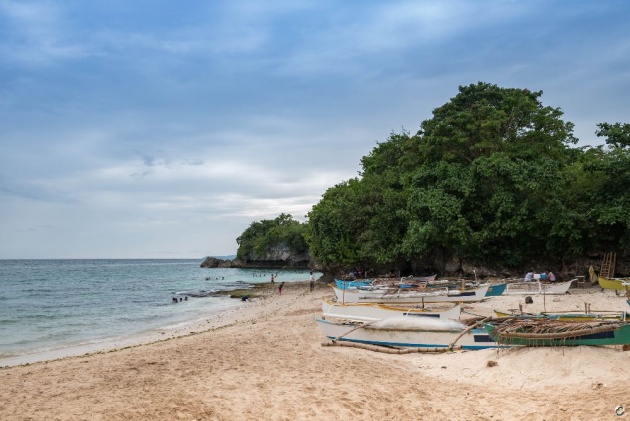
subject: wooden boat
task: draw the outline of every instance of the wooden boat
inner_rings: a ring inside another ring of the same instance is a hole
[[[604,320],[623,321],[630,320],[630,315],[623,311],[610,311],[608,310],[583,312],[579,311],[570,311],[542,312],[537,314],[524,312],[523,313],[517,312],[519,313],[494,310],[496,317],[528,317],[551,318],[562,321],[571,321],[578,322]]]
[[[598,280],[599,286],[604,289],[609,289],[619,291],[626,291],[630,290],[630,278],[608,278],[600,276],[599,275]]]
[[[490,338],[486,330],[479,328],[474,328],[468,331],[466,327],[454,321],[446,321],[435,319],[406,319],[392,318],[371,323],[351,322],[339,322],[321,319],[317,319],[318,326],[325,336],[334,340],[376,345],[410,348],[446,348],[453,344],[472,350],[498,347],[497,343]]]
[[[507,283],[501,283],[497,284],[491,284],[486,294],[486,297],[496,296],[500,296],[501,295],[506,291],[507,287]]]
[[[337,288],[342,289],[354,289],[358,287],[368,286],[372,284],[372,280],[368,279],[361,280],[351,279],[347,280],[343,279],[335,279],[335,284]]]
[[[486,284],[477,288],[464,290],[444,288],[445,289],[400,289],[396,288],[390,289],[366,289],[344,290],[333,287],[337,300],[343,304],[356,302],[397,304],[404,303],[408,304],[413,303],[417,304],[441,302],[474,302],[483,300],[490,284]]]
[[[507,284],[505,295],[536,295],[540,294],[551,295],[558,295],[565,294],[569,289],[573,281],[559,282],[545,283],[538,281],[533,281],[529,282],[511,282]]]
[[[456,305],[442,310],[418,308],[411,305],[404,306],[394,306],[372,303],[349,303],[343,304],[326,299],[322,301],[323,318],[330,318],[347,319],[361,321],[371,321],[395,317],[424,317],[442,319],[459,319],[461,312],[461,305]]]
[[[496,319],[483,324],[491,339],[500,344],[530,346],[573,346],[588,345],[592,346],[615,345],[623,345],[630,344],[630,323],[619,321],[606,321],[570,322],[545,318],[515,318]]]
[[[375,279],[372,283],[373,286],[394,287],[405,288],[409,288],[425,286],[430,283],[435,281],[436,275],[429,276],[419,277],[411,276],[399,278],[379,278]]]

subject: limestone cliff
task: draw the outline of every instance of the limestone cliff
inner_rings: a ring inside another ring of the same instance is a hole
[[[224,260],[211,257],[207,257],[201,264],[201,267],[212,268],[262,268],[313,269],[317,269],[319,265],[315,262],[310,253],[295,254],[287,246],[280,244],[281,245],[269,248],[264,256],[259,256],[252,253],[233,260]]]

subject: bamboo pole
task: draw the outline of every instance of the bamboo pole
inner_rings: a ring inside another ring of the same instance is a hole
[[[370,325],[376,322],[381,320],[382,319],[377,319],[364,324],[361,324],[355,327],[349,331],[339,336],[332,340],[334,342],[335,342],[353,332],[359,329]]]
[[[512,332],[508,333],[497,332],[499,339],[519,338],[528,339],[561,339],[572,338],[585,335],[606,332],[619,329],[619,325],[615,324],[610,326],[602,326],[594,328],[587,328],[579,330],[561,332],[539,333]]]
[[[480,321],[469,326],[462,332],[461,332],[455,340],[450,344],[448,348],[452,349],[457,341],[467,333],[478,325],[492,318],[493,317],[489,316]]]

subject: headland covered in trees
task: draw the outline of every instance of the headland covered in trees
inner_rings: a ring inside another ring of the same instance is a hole
[[[369,268],[377,272],[395,270],[403,274],[437,273],[447,275],[485,274],[489,276],[522,274],[529,268],[550,269],[567,276],[578,274],[599,261],[603,253],[613,251],[618,254],[618,272],[626,276],[630,270],[627,253],[630,243],[630,131],[630,124],[602,123],[593,128],[603,141],[603,145],[578,147],[572,123],[564,120],[561,109],[543,105],[540,92],[514,88],[502,88],[492,84],[481,82],[460,87],[456,96],[433,111],[433,118],[423,121],[415,134],[405,131],[392,134],[361,159],[362,169],[358,176],[329,188],[301,224],[285,213],[274,219],[252,223],[237,240],[239,246],[237,260],[254,265],[256,261],[281,262],[288,254],[298,256],[298,261],[333,274],[352,267]]]

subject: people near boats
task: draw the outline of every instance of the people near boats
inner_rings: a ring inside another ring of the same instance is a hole
[[[284,282],[283,282],[279,285],[278,290],[279,294],[281,295],[284,284]]]
[[[555,282],[556,280],[555,274],[550,270],[549,270],[547,274],[547,277],[550,282]]]
[[[529,282],[533,281],[534,275],[533,271],[531,270],[529,270],[526,274],[524,280],[525,282]]]

